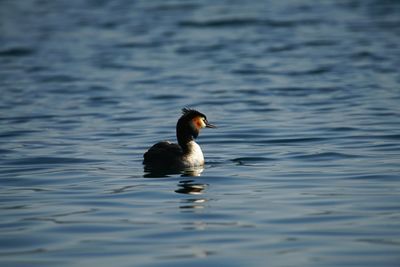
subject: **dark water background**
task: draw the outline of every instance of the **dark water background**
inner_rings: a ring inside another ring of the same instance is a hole
[[[0,266],[400,266],[400,1],[333,1],[292,0],[288,1],[70,1],[2,1],[0,6]],[[220,126],[215,130],[203,130],[199,140],[208,163],[200,176],[171,175],[167,177],[149,178],[141,164],[143,152],[156,141],[175,138],[175,124],[183,106],[197,108],[208,115],[209,121]]]

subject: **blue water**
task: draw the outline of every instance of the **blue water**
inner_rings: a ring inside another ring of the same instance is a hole
[[[333,266],[400,266],[400,1],[320,1],[304,0],[282,1],[124,1],[0,1],[0,266]],[[218,125],[219,129],[205,129],[198,138],[206,159],[206,167],[196,173],[161,175],[143,172],[142,155],[155,142],[175,139],[175,124],[183,106],[195,108],[206,114],[210,122]]]

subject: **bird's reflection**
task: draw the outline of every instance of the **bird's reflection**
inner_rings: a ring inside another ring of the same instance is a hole
[[[178,187],[179,187],[175,192],[183,194],[197,195],[201,195],[207,186],[207,184],[196,183],[194,180],[183,180],[179,182]]]
[[[205,168],[202,167],[198,167],[194,168],[190,168],[182,170],[162,169],[145,169],[145,178],[158,178],[167,177],[171,175],[178,174],[184,179],[177,184],[178,188],[174,191],[179,194],[184,194],[193,196],[192,198],[186,199],[182,199],[183,204],[178,208],[188,211],[196,209],[203,209],[205,204],[208,200],[208,199],[201,197],[208,186],[208,184],[198,182],[194,179],[190,179],[190,177],[199,177]]]
[[[203,167],[198,167],[182,169],[178,169],[168,168],[169,169],[163,168],[153,168],[145,167],[144,170],[145,174],[144,175],[145,178],[158,178],[167,177],[170,175],[174,175],[179,174],[183,177],[191,177],[200,176],[204,169]]]
[[[192,211],[200,209],[202,209],[206,206],[203,205],[209,200],[206,198],[202,197],[203,194],[208,185],[207,184],[199,183],[194,180],[183,180],[178,183],[178,189],[174,192],[181,194],[185,194],[193,196],[192,198],[186,199],[181,200],[184,204],[179,207],[180,209],[188,211]]]

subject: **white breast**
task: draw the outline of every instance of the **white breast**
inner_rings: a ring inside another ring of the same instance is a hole
[[[200,147],[196,142],[192,141],[188,143],[189,152],[188,155],[185,156],[185,161],[189,168],[190,167],[196,166],[200,166],[204,165],[204,157],[202,151]]]

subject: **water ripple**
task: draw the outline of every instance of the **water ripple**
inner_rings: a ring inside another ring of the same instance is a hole
[[[308,160],[319,161],[327,161],[343,159],[360,158],[361,156],[359,155],[349,154],[334,152],[326,152],[322,153],[306,154],[293,156],[292,158],[297,159],[305,160],[310,161]]]
[[[0,57],[23,57],[32,55],[36,52],[34,49],[25,47],[15,47],[7,49],[1,50],[0,51]]]
[[[265,157],[242,157],[238,158],[235,158],[231,160],[239,165],[245,165],[249,166],[253,164],[272,161],[278,160],[277,159]]]
[[[7,161],[7,164],[12,165],[31,165],[52,164],[74,164],[81,163],[81,164],[94,162],[98,162],[98,160],[88,159],[82,158],[78,158],[56,157],[26,157],[24,158],[20,158],[15,160],[11,160]]]
[[[300,143],[304,143],[321,142],[330,140],[330,138],[316,137],[300,137],[298,138],[283,138],[271,139],[256,141],[259,143],[266,144],[270,143],[271,144],[283,144]]]
[[[256,26],[279,27],[296,27],[304,25],[313,24],[318,24],[322,22],[321,20],[312,19],[292,20],[280,20],[249,18],[219,18],[215,19],[211,19],[200,21],[192,20],[182,21],[178,24],[183,27],[189,27],[204,28],[208,27],[212,28],[219,27],[241,27]]]
[[[14,131],[9,131],[0,133],[0,138],[17,137],[23,136],[25,135],[29,135],[38,131],[30,130],[12,130]]]

